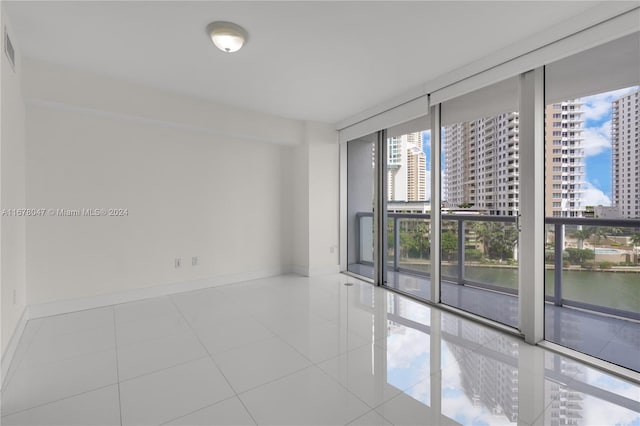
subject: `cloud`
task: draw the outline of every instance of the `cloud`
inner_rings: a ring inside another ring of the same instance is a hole
[[[625,381],[618,378],[591,368],[586,368],[586,374],[585,383],[589,384],[624,397],[631,399],[637,398],[638,394],[638,386]]]
[[[591,120],[598,121],[608,116],[611,108],[611,102],[626,94],[634,91],[638,89],[638,86],[598,94],[582,98],[582,101],[585,103],[584,108],[585,114],[584,116],[586,120]]]
[[[604,424],[627,425],[638,424],[640,417],[638,413],[615,404],[606,402],[589,395],[583,395],[582,406],[583,410],[581,414],[585,424]]]
[[[611,149],[611,121],[609,120],[599,126],[589,127],[585,128],[583,132],[584,142],[585,156],[589,157],[598,155],[604,151]]]
[[[412,329],[408,327],[399,326],[396,332],[391,334],[387,340],[387,361],[389,369],[416,369],[415,374],[422,374],[429,375],[429,364],[425,365],[416,365],[416,361],[423,359],[425,355],[429,355],[430,344],[429,343],[430,336],[417,330]]]
[[[590,182],[586,181],[584,185],[584,199],[585,205],[590,206],[598,206],[596,205],[611,206],[611,201],[610,197],[606,195],[603,191],[597,188]]]

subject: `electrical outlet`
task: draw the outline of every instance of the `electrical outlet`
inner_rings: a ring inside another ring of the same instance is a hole
[[[175,258],[175,268],[181,268],[182,264],[181,262],[181,258]]]
[[[335,252],[335,248],[334,246],[330,246],[330,253],[334,253]]]
[[[198,258],[199,257],[195,256],[193,257],[192,258],[192,266],[196,266],[198,263]]]

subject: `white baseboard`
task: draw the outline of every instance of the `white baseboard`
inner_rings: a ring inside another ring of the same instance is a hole
[[[29,313],[31,319],[45,317],[124,303],[145,299],[191,291],[223,285],[282,275],[290,271],[286,268],[267,269],[215,277],[136,289],[117,293],[86,297],[77,299],[52,302],[30,306]]]
[[[1,358],[0,365],[0,369],[1,373],[0,378],[0,389],[4,388],[4,383],[9,371],[9,369],[17,348],[25,329],[27,323],[30,318],[30,310],[28,306],[26,306],[23,311],[11,337],[8,345]]]

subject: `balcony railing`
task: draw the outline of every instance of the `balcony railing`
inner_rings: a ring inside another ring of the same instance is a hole
[[[623,309],[574,298],[565,297],[563,283],[566,273],[585,272],[590,270],[581,266],[566,267],[566,248],[565,227],[572,227],[574,233],[584,227],[591,229],[606,227],[627,230],[627,234],[640,234],[640,220],[622,220],[579,218],[548,218],[544,219],[547,227],[553,229],[553,239],[549,238],[548,246],[553,246],[553,263],[547,263],[546,268],[550,274],[547,278],[546,301],[557,306],[568,306],[598,313],[632,319],[640,321],[640,306],[627,309]],[[516,219],[512,216],[443,214],[441,217],[443,225],[443,232],[453,232],[456,237],[455,249],[448,261],[443,262],[442,279],[451,283],[481,288],[511,295],[518,295],[517,282],[501,282],[497,280],[486,282],[468,277],[466,269],[471,265],[466,260],[468,247],[478,243],[477,231],[469,223],[483,222],[503,225],[493,232],[502,232],[515,229]],[[430,247],[422,259],[422,270],[413,264],[408,266],[401,261],[401,221],[411,221],[424,223],[430,220],[430,214],[398,213],[388,212],[387,216],[388,222],[388,251],[389,262],[387,266],[392,271],[427,277],[431,275],[428,267]],[[629,272],[633,275],[625,275],[631,283],[632,295],[640,292],[640,254],[637,247],[627,251],[633,256],[630,260],[636,266],[614,269],[618,272]],[[368,232],[372,225],[372,212],[365,212],[356,214],[357,228],[360,232]],[[498,264],[481,266],[517,269],[517,259],[512,258]],[[359,263],[372,265],[372,256],[366,255],[358,259]],[[358,253],[371,253],[371,248],[358,247]],[[600,248],[603,252],[621,252],[621,250]],[[517,257],[517,241],[514,245],[514,257]],[[594,248],[594,256],[598,251]],[[577,290],[573,289],[574,297]]]

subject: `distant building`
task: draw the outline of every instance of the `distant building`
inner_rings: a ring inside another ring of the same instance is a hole
[[[640,120],[640,89],[621,97],[612,102],[611,129],[611,137],[612,149],[611,154],[612,168],[612,202],[617,209],[621,218],[640,218],[640,177],[638,173],[640,158],[639,126]]]
[[[387,157],[387,175],[388,201],[427,201],[427,181],[426,156],[423,150],[422,132],[417,132],[395,137],[389,138],[388,142]]]
[[[518,133],[519,120],[517,112],[509,112],[495,116],[448,126],[444,129],[443,147],[447,176],[444,203],[445,207],[452,208],[463,206],[472,206],[477,209],[486,210],[492,215],[513,216],[518,209],[519,176]]]
[[[519,115],[516,111],[444,127],[443,148],[445,159],[446,180],[443,176],[443,203],[446,208],[468,207],[489,212],[487,214],[513,216],[519,209]],[[585,154],[583,146],[583,104],[578,100],[570,100],[546,106],[545,153],[545,207],[547,217],[583,217],[585,212],[584,191],[585,167]]]
[[[429,201],[411,201],[407,202],[401,201],[389,201],[387,204],[387,211],[393,213],[430,214],[431,210],[431,206]]]
[[[584,136],[583,138],[584,120],[583,104],[579,99],[548,105],[545,110],[545,216],[550,217],[584,217],[586,208],[584,200],[585,166]]]
[[[605,206],[599,205],[594,207],[594,214],[592,217],[596,218],[611,219],[621,219],[621,214],[619,208],[615,206]]]

